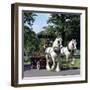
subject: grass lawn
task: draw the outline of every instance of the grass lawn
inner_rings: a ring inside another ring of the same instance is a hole
[[[75,58],[75,62],[72,66],[70,58],[67,62],[64,56],[62,59],[61,66],[64,67],[75,67],[80,68],[80,58],[78,57],[79,58]],[[24,65],[26,65],[31,64],[30,60],[26,59],[28,60],[24,60]]]
[[[24,61],[24,65],[27,65],[32,63],[29,61]]]
[[[65,59],[66,58],[64,58],[61,63],[62,66],[65,67],[75,67],[80,68],[80,58],[76,58],[74,64],[72,65],[70,60],[66,62]]]

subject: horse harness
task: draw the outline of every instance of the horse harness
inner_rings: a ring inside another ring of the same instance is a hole
[[[61,48],[55,47],[54,46],[53,50],[55,53],[60,54],[61,52]]]

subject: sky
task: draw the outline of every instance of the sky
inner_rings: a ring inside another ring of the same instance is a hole
[[[34,14],[38,14],[37,15],[34,22],[32,28],[33,28],[33,32],[34,31],[37,33],[41,31],[42,31],[44,26],[47,26],[47,22],[49,18],[50,14],[48,13],[36,13]]]

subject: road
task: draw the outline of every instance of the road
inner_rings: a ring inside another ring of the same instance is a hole
[[[62,70],[59,72],[52,71],[48,71],[44,69],[39,70],[35,69],[30,69],[32,70],[28,70],[24,71],[24,77],[30,77],[43,76],[60,76],[73,75],[79,75],[80,73],[80,69],[76,69],[66,70]]]

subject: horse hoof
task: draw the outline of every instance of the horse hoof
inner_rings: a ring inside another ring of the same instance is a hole
[[[48,67],[46,67],[47,71],[50,71],[50,68]]]
[[[60,72],[60,69],[57,69],[54,71],[59,72]]]

